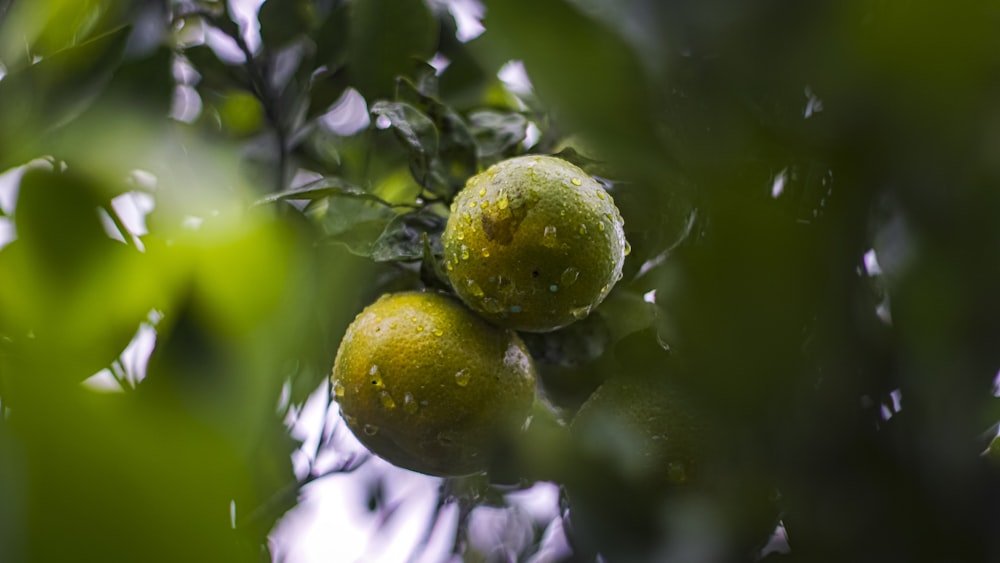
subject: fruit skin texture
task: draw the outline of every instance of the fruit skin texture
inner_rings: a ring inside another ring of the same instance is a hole
[[[605,297],[620,277],[628,246],[624,236],[622,218],[611,197],[600,184],[580,168],[559,158],[544,156],[524,156],[506,160],[471,178],[455,198],[442,240],[447,273],[456,293],[473,310],[495,324],[522,331],[543,332],[554,330],[586,317]]]
[[[362,311],[348,328],[338,350],[331,378],[336,398],[349,428],[368,449],[395,465],[431,475],[448,476],[465,475],[487,469],[493,448],[519,431],[529,416],[535,395],[535,368],[525,346],[513,331],[492,326],[449,297],[433,293],[406,292],[385,295]]]

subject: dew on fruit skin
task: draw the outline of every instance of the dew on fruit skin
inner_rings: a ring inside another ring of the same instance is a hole
[[[424,328],[422,325],[418,325],[416,328],[416,332],[419,333],[423,332]]]
[[[602,294],[606,293],[608,291],[608,287],[607,285],[603,285],[600,291],[601,295]]]
[[[543,233],[542,244],[547,247],[551,248],[557,246],[557,227],[553,225],[548,225],[544,228]]]
[[[403,408],[406,413],[411,414],[416,413],[418,409],[418,405],[411,393],[405,392],[403,400]]]
[[[469,208],[473,208],[476,207],[476,202],[472,201],[470,201],[468,205]]]
[[[454,268],[453,264],[449,262],[450,263],[446,263],[446,267],[447,271],[453,271],[454,269]]]
[[[580,179],[575,177],[571,179],[571,182],[573,185],[578,187],[582,185],[582,183]]]
[[[585,224],[580,224],[579,229],[579,234],[582,235],[586,235],[587,233],[587,228]]]
[[[676,462],[671,462],[667,464],[667,477],[669,481],[679,484],[687,481],[687,470],[683,463]]]
[[[461,255],[460,255],[462,260],[468,260],[470,255],[469,251],[467,246],[463,245],[461,251]]]
[[[457,204],[454,202],[451,203],[450,208],[451,213],[455,213],[457,210]]]
[[[582,320],[588,316],[591,310],[591,306],[587,305],[588,306],[584,306],[570,309],[571,315],[578,320]]]
[[[605,230],[604,224],[602,223],[598,223],[598,229],[600,232],[604,232]]]
[[[369,436],[373,436],[377,434],[379,430],[377,426],[369,424],[365,424],[363,427],[363,433]]]
[[[630,255],[632,249],[630,243],[627,241],[625,241],[624,250],[624,255],[626,256]]]
[[[580,273],[578,269],[573,267],[569,267],[564,270],[560,277],[561,284],[565,286],[569,286],[573,284],[578,280]]]
[[[599,190],[596,193],[599,200],[603,201],[605,200],[605,196],[603,192]]]
[[[460,241],[463,241],[465,238],[465,233],[461,231],[459,231],[456,235],[456,239]]]
[[[334,395],[339,398],[344,397],[345,393],[345,388],[340,380],[334,380],[333,385]]]
[[[489,249],[485,248],[483,248],[481,252],[482,256],[482,257],[486,258],[490,257],[490,253]]]
[[[505,210],[507,209],[509,205],[509,201],[507,196],[503,195],[497,202],[497,205],[500,210]]]
[[[481,188],[479,191],[479,195],[480,197],[484,197],[486,194],[486,190],[485,188]]]
[[[455,375],[455,381],[458,386],[463,387],[467,387],[471,379],[471,375],[464,369],[458,371]]]
[[[439,337],[443,336],[444,332],[444,331],[440,329],[437,329],[433,331],[434,336]]]
[[[396,404],[394,400],[391,396],[387,391],[382,391],[380,394],[380,401],[383,407],[388,409],[392,409],[396,408]]]
[[[482,298],[484,295],[484,293],[480,286],[472,279],[467,279],[466,282],[467,287],[470,294],[477,298]]]
[[[553,293],[556,293],[558,290],[558,285],[554,284],[553,284],[549,286],[549,291]]]
[[[376,386],[380,388],[384,387],[384,383],[381,375],[378,366],[373,364],[369,371],[369,377],[371,384]]]
[[[484,309],[489,313],[494,314],[498,314],[503,312],[503,308],[495,298],[487,297],[482,300]]]
[[[486,209],[489,205],[489,201],[484,201],[480,204],[480,208],[482,209]]]

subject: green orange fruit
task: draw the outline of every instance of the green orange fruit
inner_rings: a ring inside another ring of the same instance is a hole
[[[338,350],[332,374],[334,393],[348,427],[369,450],[397,466],[428,474],[444,476],[466,475],[487,469],[494,448],[521,431],[529,416],[535,397],[535,368],[526,348],[515,332],[491,325],[448,296],[432,293],[407,292],[385,295],[363,310],[349,326]]]
[[[495,324],[521,331],[540,332],[555,330],[585,317],[604,299],[621,276],[624,259],[629,250],[623,231],[623,220],[613,200],[600,183],[576,166],[559,158],[533,155],[505,160],[472,177],[456,197],[442,238],[447,275],[457,294],[472,310]]]

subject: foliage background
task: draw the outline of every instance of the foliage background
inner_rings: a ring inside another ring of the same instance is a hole
[[[184,0],[0,0],[0,168],[17,195],[3,200],[0,221],[14,238],[0,249],[0,557],[6,561],[270,560],[267,535],[308,483],[364,464],[364,452],[339,448],[335,406],[308,451],[288,432],[309,396],[324,385],[340,335],[357,310],[386,290],[443,286],[434,269],[446,204],[470,173],[520,152],[559,153],[605,179],[622,211],[632,248],[623,282],[587,322],[532,341],[551,406],[505,466],[480,479],[441,482],[440,504],[459,507],[454,548],[467,560],[526,560],[545,547],[547,522],[529,525],[526,541],[503,535],[485,546],[465,529],[479,505],[504,505],[506,494],[537,479],[576,484],[594,494],[591,531],[573,533],[589,516],[562,503],[573,558],[590,561],[598,549],[610,560],[752,560],[763,556],[712,514],[743,514],[745,491],[764,491],[772,511],[760,519],[762,541],[781,520],[765,561],[987,561],[1000,559],[998,473],[985,451],[997,430],[996,378],[1000,363],[1000,227],[997,218],[1000,172],[1000,5],[986,0],[934,3],[917,0],[782,1],[486,0],[485,33],[462,41],[447,2],[416,0],[265,0],[259,11],[259,35],[224,2]],[[707,438],[722,454],[718,491],[692,498],[652,495],[622,475],[629,451],[588,464],[561,425],[604,379],[624,376],[671,379],[696,399],[719,432]],[[532,88],[510,88],[497,75],[511,61],[522,61]],[[156,339],[147,367],[121,351]],[[369,495],[371,511],[387,511],[377,480]]]

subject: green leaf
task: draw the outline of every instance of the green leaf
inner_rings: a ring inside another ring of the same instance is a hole
[[[327,177],[309,183],[305,185],[269,195],[258,200],[254,205],[261,205],[280,201],[295,200],[308,200],[312,201],[332,197],[351,198],[379,203],[390,208],[393,205],[378,197],[337,177]]]
[[[440,248],[440,234],[444,229],[445,219],[439,215],[423,210],[419,210],[398,216],[389,223],[379,238],[374,243],[371,250],[371,258],[377,262],[398,261],[412,261],[420,259],[424,254],[424,239],[433,236]]]
[[[427,115],[432,121],[438,133],[438,142],[437,157],[433,162],[436,178],[443,183],[443,191],[439,188],[438,192],[449,198],[464,186],[465,181],[477,172],[477,149],[474,137],[463,120],[454,110],[426,92],[425,88],[434,88],[433,83],[422,82],[419,87],[403,77],[397,81],[397,97],[403,101],[408,101]]]
[[[424,0],[360,0],[351,4],[350,19],[349,62],[353,85],[369,100],[387,99],[393,95],[395,78],[410,71],[412,59],[428,60],[434,53],[436,45],[438,22]]]
[[[470,130],[475,138],[478,149],[478,157],[483,160],[499,160],[511,154],[511,150],[525,139],[528,122],[524,116],[515,112],[504,112],[493,110],[479,110],[469,114]]]
[[[432,163],[438,151],[438,133],[433,121],[421,111],[407,103],[381,101],[372,106],[371,113],[377,117],[385,117],[389,122],[393,132],[408,152],[410,170],[415,180],[423,187],[436,193],[440,191],[441,179],[435,177]]]
[[[340,99],[349,85],[349,75],[345,68],[340,67],[334,70],[327,70],[317,71],[311,78],[311,84],[309,92],[309,100],[308,117],[315,117],[328,111],[334,103]]]

